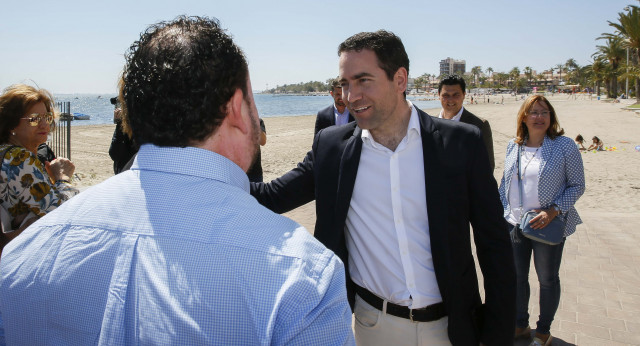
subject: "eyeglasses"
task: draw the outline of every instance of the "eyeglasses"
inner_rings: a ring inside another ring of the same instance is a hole
[[[534,117],[548,117],[550,115],[550,111],[542,111],[540,112],[534,111],[530,112],[527,114]]]
[[[35,113],[31,114],[27,117],[26,117],[20,119],[25,119],[28,121],[29,125],[34,127],[39,125],[40,121],[44,120],[47,124],[51,124],[52,123],[54,118],[54,114],[52,112],[48,112],[46,113]]]

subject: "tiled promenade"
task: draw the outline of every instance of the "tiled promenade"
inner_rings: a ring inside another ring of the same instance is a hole
[[[584,222],[573,235],[569,237],[565,246],[560,273],[562,289],[560,306],[552,326],[551,332],[555,339],[551,345],[640,345],[640,213],[630,214],[601,213],[581,210],[580,214]],[[312,232],[315,222],[315,206],[313,202],[286,214],[286,215],[300,223]],[[530,302],[530,326],[534,329],[538,314],[538,286],[535,270],[532,265],[530,276],[532,295]],[[530,340],[519,340],[515,345],[528,345]]]
[[[553,345],[640,345],[640,215],[588,212],[580,212],[584,222],[566,242],[560,272],[562,291],[560,306],[550,332],[555,338]],[[538,285],[533,266],[530,273],[532,296],[530,303],[531,327],[535,328],[538,310]],[[527,345],[526,341],[520,341],[515,345]]]

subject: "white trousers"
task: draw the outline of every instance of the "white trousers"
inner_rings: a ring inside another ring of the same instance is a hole
[[[391,345],[395,346],[410,345],[451,345],[447,334],[448,320],[446,316],[438,320],[430,322],[413,322],[407,319],[391,315],[386,313],[386,300],[383,307],[384,312],[373,307],[356,295],[354,311],[355,319],[354,328],[354,332],[357,345],[368,346],[382,345],[386,346]]]

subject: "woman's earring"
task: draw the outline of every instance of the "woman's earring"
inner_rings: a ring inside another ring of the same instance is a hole
[[[15,132],[12,131],[12,135],[16,136],[15,135]]]

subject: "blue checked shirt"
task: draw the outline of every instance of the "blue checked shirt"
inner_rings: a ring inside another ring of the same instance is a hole
[[[265,345],[269,344],[328,345],[355,344],[351,327],[351,313],[346,297],[344,268],[337,256],[323,246],[298,224],[263,207],[249,194],[249,182],[244,172],[228,159],[210,151],[191,147],[179,148],[143,145],[131,169],[83,192],[44,217],[5,247],[0,266],[0,329],[3,345],[119,345],[134,344],[199,345]]]

